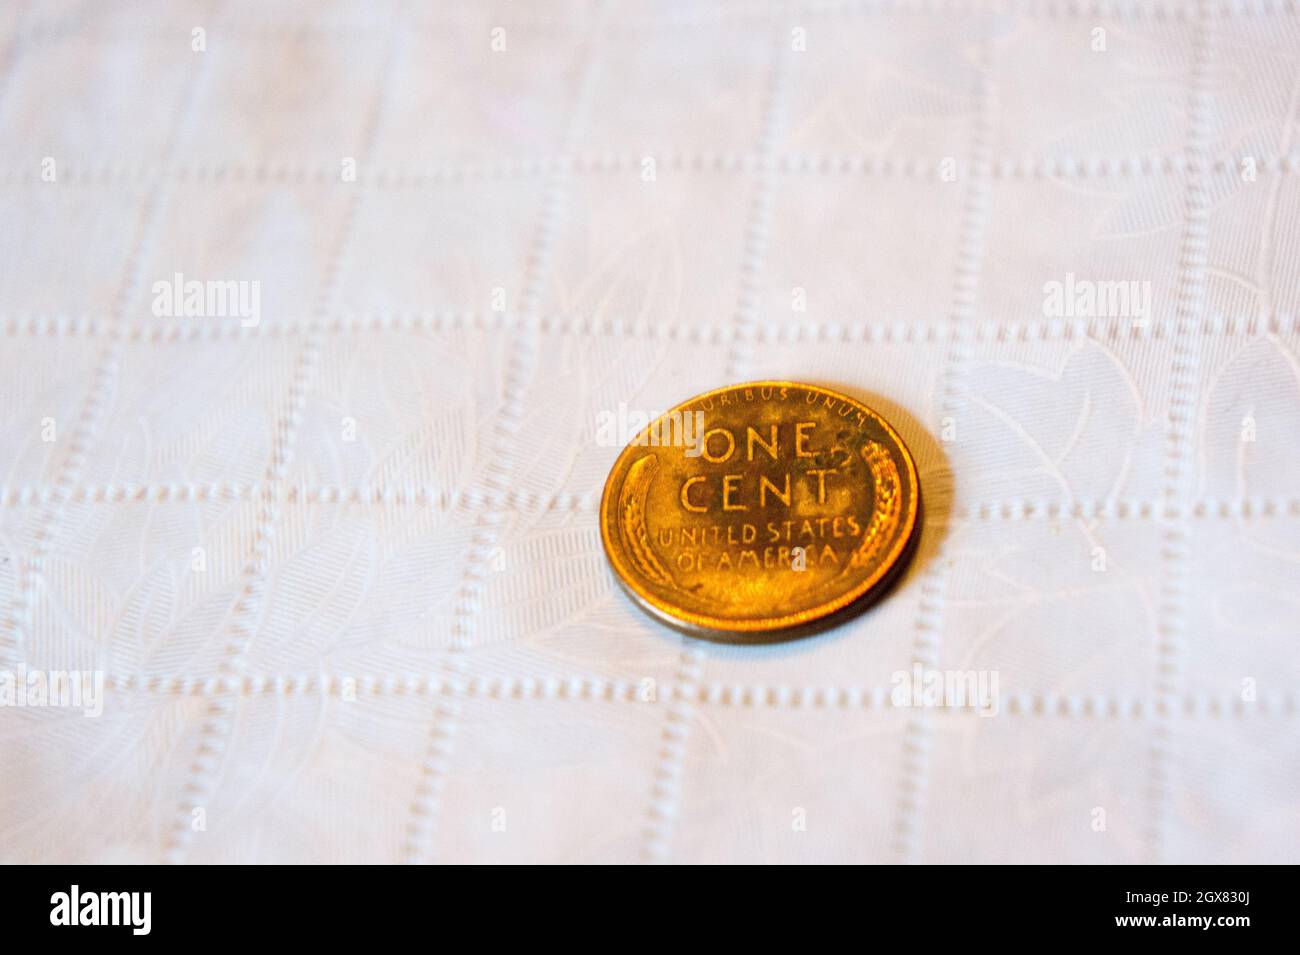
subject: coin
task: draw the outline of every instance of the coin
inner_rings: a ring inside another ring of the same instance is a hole
[[[717,640],[759,642],[796,636],[837,621],[881,591],[907,562],[920,520],[920,490],[913,458],[895,431],[882,417],[857,400],[817,386],[786,381],[760,381],[721,388],[693,398],[654,418],[619,455],[606,482],[600,508],[601,542],[618,580],[637,604],[663,622],[695,635]]]

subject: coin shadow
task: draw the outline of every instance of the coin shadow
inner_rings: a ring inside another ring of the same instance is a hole
[[[901,555],[896,570],[878,587],[861,599],[824,619],[798,628],[761,635],[748,634],[739,639],[691,636],[704,642],[729,646],[746,645],[763,646],[765,655],[798,654],[812,651],[832,641],[845,638],[855,631],[841,625],[860,617],[869,618],[873,607],[904,587],[939,557],[942,543],[948,532],[954,497],[954,477],[947,454],[940,443],[912,413],[886,396],[844,382],[813,380],[809,383],[842,393],[859,401],[883,417],[898,434],[909,451],[917,468],[921,491],[918,526],[908,550]]]

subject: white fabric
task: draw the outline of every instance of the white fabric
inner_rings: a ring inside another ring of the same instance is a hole
[[[0,709],[0,857],[7,861],[1297,861],[1300,829],[1300,496],[1300,271],[1296,125],[1300,91],[1300,21],[1294,3],[1017,2],[390,4],[46,3],[0,9],[0,196],[0,604],[7,666],[105,673],[104,715],[36,707]],[[862,617],[815,639],[761,648],[701,645],[652,623],[615,590],[599,546],[595,503],[618,448],[597,441],[600,414],[659,409],[731,381],[777,377],[821,383],[861,396],[895,423],[918,457],[927,512],[921,553],[896,591]],[[997,673],[998,714],[899,705],[894,675],[912,669]],[[261,321],[154,314],[154,282],[258,281]],[[1125,314],[1050,315],[1050,283],[1138,282]]]

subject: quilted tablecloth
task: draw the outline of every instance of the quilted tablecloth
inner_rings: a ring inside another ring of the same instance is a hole
[[[1300,860],[1300,144],[1300,9],[1282,0],[940,0],[153,3],[56,2],[0,6],[0,803],[0,860],[75,862],[1251,862]],[[805,640],[760,647],[705,644],[650,621],[615,586],[600,545],[596,504],[618,447],[607,427],[728,383],[769,378],[816,382],[863,399],[895,425],[916,456],[927,510],[916,560],[889,597],[844,626]],[[903,688],[932,675],[973,675],[995,690],[979,707],[916,699]]]

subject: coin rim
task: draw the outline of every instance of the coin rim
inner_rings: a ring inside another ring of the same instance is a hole
[[[851,396],[816,385],[786,380],[763,380],[724,386],[696,395],[678,404],[655,420],[703,399],[739,389],[759,387],[783,387],[798,388],[848,401],[871,416],[884,430],[900,450],[908,474],[909,505],[905,520],[905,530],[875,572],[858,585],[836,598],[811,608],[782,616],[738,621],[685,610],[658,598],[641,585],[629,571],[613,544],[608,509],[614,478],[625,458],[637,449],[636,438],[621,451],[611,468],[600,500],[600,530],[603,548],[620,584],[644,610],[667,624],[703,635],[716,634],[752,634],[801,628],[838,612],[861,598],[890,575],[913,537],[919,511],[919,481],[913,456],[897,431],[876,411]],[[648,436],[653,420],[635,437]]]

